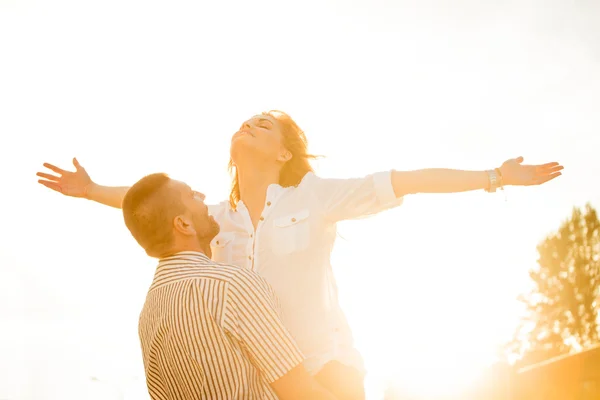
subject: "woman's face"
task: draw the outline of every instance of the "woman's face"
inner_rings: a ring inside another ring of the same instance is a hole
[[[261,161],[266,162],[286,162],[289,154],[282,144],[282,138],[281,127],[279,123],[274,117],[267,115],[257,115],[243,123],[239,129],[233,136],[231,142],[231,157],[235,164],[239,164],[241,160],[250,160],[253,162]]]

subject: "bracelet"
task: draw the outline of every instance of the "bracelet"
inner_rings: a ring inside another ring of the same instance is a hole
[[[499,182],[498,175],[496,171],[497,170],[487,170],[486,172],[488,176],[489,182],[489,187],[485,190],[489,193],[494,193],[498,187],[498,180]]]
[[[495,170],[499,179],[499,181],[498,185],[501,190],[504,190],[503,176],[502,175],[500,168],[496,168]]]
[[[488,170],[486,171],[488,175],[489,181],[489,187],[485,190],[489,193],[494,193],[499,188],[504,191],[504,186],[503,177],[499,168],[495,168],[494,170]]]

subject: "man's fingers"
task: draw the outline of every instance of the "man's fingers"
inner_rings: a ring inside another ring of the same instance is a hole
[[[44,180],[38,180],[38,184],[39,183],[43,185],[50,189],[51,189],[60,193],[62,193],[62,189],[61,186],[54,182],[52,182]]]

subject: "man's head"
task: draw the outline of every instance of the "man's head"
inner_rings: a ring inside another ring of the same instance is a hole
[[[123,201],[122,208],[125,223],[132,235],[149,256],[158,258],[166,256],[182,251],[204,251],[210,258],[210,242],[219,231],[219,226],[212,216],[208,215],[208,209],[204,202],[204,195],[194,191],[185,183],[169,178],[167,174],[157,173],[145,177],[140,180],[129,189]]]

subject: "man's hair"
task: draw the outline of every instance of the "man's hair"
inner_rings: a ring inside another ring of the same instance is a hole
[[[123,199],[122,208],[125,224],[137,242],[146,252],[150,257],[161,257],[173,246],[172,224],[175,217],[182,214],[185,210],[180,191],[169,185],[172,179],[165,173],[156,173],[144,177],[130,188]]]

